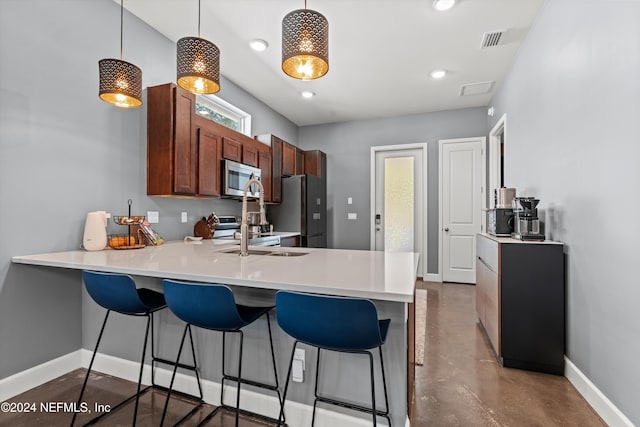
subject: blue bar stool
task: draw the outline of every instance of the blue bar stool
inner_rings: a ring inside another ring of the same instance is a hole
[[[280,414],[284,416],[284,404],[291,374],[294,355],[298,343],[302,343],[318,348],[317,356],[315,390],[315,395],[312,422],[314,426],[317,402],[322,402],[372,414],[374,427],[378,416],[386,418],[390,426],[389,408],[382,349],[389,327],[390,319],[379,320],[376,308],[372,301],[365,299],[319,295],[298,292],[278,291],[276,295],[276,312],[278,325],[295,340],[291,355],[283,396],[283,403]],[[346,353],[365,354],[369,356],[371,381],[371,408],[361,406],[319,395],[318,390],[318,382],[321,349]],[[375,395],[373,354],[370,350],[377,347],[379,351],[385,400],[385,410],[376,409]],[[279,418],[278,425],[282,424]]]
[[[240,384],[246,384],[277,392],[279,402],[282,406],[282,401],[279,389],[278,380],[269,313],[273,306],[259,307],[253,307],[236,304],[232,290],[227,285],[206,283],[192,283],[165,279],[163,282],[164,294],[169,308],[177,317],[186,322],[185,330],[176,361],[160,425],[163,425],[178,364],[187,330],[191,333],[191,325],[223,333],[221,401],[219,405],[201,421],[199,425],[206,423],[221,407],[236,412],[235,425],[238,426],[240,413],[250,415],[268,421],[275,422],[276,420],[263,415],[246,410],[240,409]],[[263,383],[242,378],[243,333],[241,329],[254,322],[264,314],[267,320],[271,353],[275,380],[275,385]],[[226,336],[227,332],[239,334],[240,338],[239,350],[238,375],[234,376],[226,373],[225,368],[225,358]],[[224,404],[224,386],[225,380],[236,382],[237,386],[236,406],[232,407]]]
[[[146,328],[136,394],[131,396],[118,404],[112,407],[110,412],[104,413],[90,420],[85,425],[93,424],[103,417],[124,405],[135,398],[135,405],[132,425],[136,426],[137,413],[140,395],[153,387],[167,390],[155,384],[153,364],[159,362],[173,365],[173,362],[165,360],[155,356],[154,347],[154,330],[153,313],[167,307],[163,294],[159,292],[144,288],[137,289],[133,279],[130,275],[88,271],[83,271],[83,280],[89,294],[95,302],[107,310],[89,366],[82,387],[77,403],[80,405],[87,383],[110,313],[114,311],[125,315],[147,317]],[[151,371],[152,385],[148,386],[141,390],[141,384],[150,326],[151,328]],[[199,405],[192,411],[194,411],[203,403],[201,387],[200,389]],[[70,425],[73,427],[77,415],[75,411]],[[189,366],[183,367],[194,370],[196,368]]]

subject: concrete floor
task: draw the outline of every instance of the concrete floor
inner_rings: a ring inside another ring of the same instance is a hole
[[[584,427],[605,425],[569,382],[563,377],[499,367],[486,339],[478,325],[475,310],[475,287],[470,285],[422,283],[418,286],[427,289],[427,324],[424,366],[416,366],[416,400],[413,405],[413,427],[440,426],[579,426]],[[15,402],[60,402],[72,402],[76,401],[86,370],[79,369],[11,399]],[[91,378],[84,401],[114,404],[135,392],[135,383],[95,373]],[[39,410],[33,413],[0,413],[0,427],[68,426],[72,417],[67,411],[46,413]],[[142,395],[137,424],[143,426],[159,426],[165,393],[153,390]],[[133,407],[132,403],[106,417],[95,425],[114,426],[131,425]],[[172,399],[166,425],[171,425],[190,410],[192,406],[189,402]],[[234,425],[234,415],[222,411],[205,425],[219,427]],[[213,407],[207,404],[183,425],[193,426],[205,417]],[[241,427],[258,427],[266,424],[242,416]],[[96,414],[80,414],[75,425],[80,425]]]
[[[486,337],[479,326],[475,306],[475,286],[446,283],[423,283],[418,286],[427,289],[427,327],[424,365],[416,367],[416,397],[412,427],[441,426],[578,426],[582,427],[606,425],[565,377],[500,367]]]

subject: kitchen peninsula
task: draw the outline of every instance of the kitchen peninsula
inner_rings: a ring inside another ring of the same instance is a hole
[[[383,347],[389,382],[390,411],[394,425],[404,425],[407,417],[408,346],[407,323],[409,304],[413,302],[419,254],[350,250],[299,248],[277,248],[249,247],[250,251],[269,254],[253,254],[246,257],[237,256],[237,245],[221,245],[209,240],[200,242],[169,242],[163,245],[133,250],[73,251],[13,257],[13,263],[82,270],[86,269],[131,274],[139,286],[161,288],[161,279],[168,278],[191,281],[224,283],[230,285],[243,303],[258,301],[272,301],[276,290],[291,290],[352,297],[369,298],[375,302],[381,318],[391,318],[391,327],[387,342]],[[353,375],[369,375],[349,356],[328,362],[340,379],[342,371]],[[343,393],[366,402],[371,398],[367,387],[355,387],[351,381],[337,381],[332,392]],[[279,376],[284,374],[292,342],[284,332],[277,331]],[[308,406],[312,400],[309,381],[292,385],[292,396]],[[160,318],[159,334],[174,329],[176,320],[172,318]],[[218,366],[218,349],[212,345],[211,354],[203,363]],[[124,343],[112,343],[112,353],[119,354]],[[177,347],[166,345],[161,350],[174,354]],[[314,352],[309,351],[309,358],[315,358]],[[177,337],[165,338],[173,343]],[[282,256],[283,251],[291,256]],[[95,326],[86,324],[82,328]],[[254,354],[255,361],[261,360]]]

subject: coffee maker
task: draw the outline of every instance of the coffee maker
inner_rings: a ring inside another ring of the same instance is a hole
[[[503,187],[499,189],[494,189],[494,208],[487,210],[487,233],[496,236],[504,236],[509,237],[514,230],[514,221],[513,200],[516,195],[516,189]]]
[[[513,201],[514,219],[514,231],[511,236],[516,239],[523,240],[528,240],[541,241],[546,239],[540,228],[540,222],[538,218],[537,207],[539,200],[533,197],[516,197]]]

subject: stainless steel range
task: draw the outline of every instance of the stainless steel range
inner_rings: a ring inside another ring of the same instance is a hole
[[[241,222],[241,218],[233,216],[219,216],[219,223],[214,231],[213,238],[215,239],[238,240],[239,243],[239,235]],[[250,233],[248,244],[254,246],[273,246],[280,247],[280,236],[275,236],[268,233]]]

